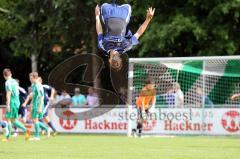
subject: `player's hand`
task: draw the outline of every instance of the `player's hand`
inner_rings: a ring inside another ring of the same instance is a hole
[[[95,13],[96,17],[99,16],[101,15],[99,14],[101,14],[99,5],[97,5],[95,9]]]
[[[151,20],[153,17],[155,12],[155,8],[150,7],[147,11],[147,14],[146,18],[147,20]]]
[[[22,104],[21,107],[25,108],[27,106],[24,104]]]
[[[231,98],[231,100],[236,100],[238,97],[238,95],[233,95]]]
[[[154,113],[156,112],[155,106],[152,106],[149,110],[149,112]]]

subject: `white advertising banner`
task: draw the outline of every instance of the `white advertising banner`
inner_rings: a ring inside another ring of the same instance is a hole
[[[144,129],[145,133],[164,134],[179,134],[183,135],[187,134],[192,135],[198,135],[196,134],[203,135],[240,135],[240,109],[161,109],[157,111],[159,114],[158,118],[150,120],[145,124]]]
[[[88,117],[84,120],[77,120],[77,113],[84,112],[85,112],[90,109],[86,109],[84,108],[80,109],[74,108],[76,109],[67,110],[62,112],[61,115],[65,116],[65,120],[56,115],[56,113],[53,108],[51,113],[51,117],[55,127],[56,127],[57,131],[61,132],[76,133],[107,133],[116,134],[114,133],[121,134],[126,134],[127,132],[127,125],[128,125],[127,121],[123,116],[127,113],[127,109],[123,108],[116,108],[109,111],[98,117],[92,118],[88,118]],[[73,119],[75,120],[70,120],[69,118]],[[95,116],[94,114],[91,115]]]
[[[144,123],[144,133],[149,134],[167,134],[196,135],[240,135],[240,108],[220,108],[200,109],[196,108],[190,109],[172,109],[164,108],[162,109],[156,109],[154,113],[149,116],[147,122]],[[131,123],[132,128],[136,128],[137,111],[135,110],[129,114],[127,108],[115,108],[104,114],[94,118],[85,118],[85,120],[78,120],[76,115],[80,112],[84,112],[90,109],[80,108],[76,108],[69,110],[65,110],[61,112],[61,116],[64,116],[64,119],[56,115],[56,111],[53,109],[51,109],[49,114],[51,118],[52,122],[58,131],[64,133],[98,133],[121,134],[127,134],[128,123]],[[4,113],[3,109],[0,109],[0,120],[4,120]]]

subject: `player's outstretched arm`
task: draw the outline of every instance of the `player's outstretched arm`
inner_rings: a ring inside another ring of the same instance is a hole
[[[53,88],[51,90],[50,101],[52,102],[53,101],[56,90]]]
[[[101,15],[100,9],[101,8],[97,5],[95,9],[96,21],[96,27],[97,35],[103,34],[103,31],[100,19],[100,13]]]
[[[29,94],[22,105],[22,107],[26,107],[27,103],[32,99],[32,94],[33,93]]]
[[[143,24],[142,24],[138,30],[135,34],[134,36],[138,39],[141,37],[147,28],[154,15],[155,11],[155,8],[150,7],[147,11],[146,19]]]

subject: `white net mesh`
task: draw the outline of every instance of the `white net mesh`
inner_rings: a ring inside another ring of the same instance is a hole
[[[175,83],[179,83],[179,84],[184,95],[184,107],[213,107],[217,105],[227,105],[236,104],[236,101],[230,100],[231,95],[239,91],[240,77],[240,59],[216,59],[212,58],[205,60],[198,59],[200,60],[181,60],[183,59],[177,60],[161,61],[161,59],[157,62],[142,61],[138,62],[131,62],[131,65],[133,65],[133,73],[132,86],[133,88],[131,101],[133,106],[141,90],[145,85],[145,80],[149,78],[154,79],[156,85],[157,95],[157,105],[162,106],[173,107],[174,103],[174,98],[176,91],[174,88]]]

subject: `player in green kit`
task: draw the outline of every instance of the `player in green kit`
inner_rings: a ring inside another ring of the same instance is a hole
[[[32,84],[32,99],[31,106],[32,110],[31,113],[31,117],[33,120],[35,128],[35,137],[30,139],[35,141],[40,140],[39,133],[41,128],[47,132],[49,137],[50,132],[47,126],[43,123],[38,120],[43,118],[44,100],[44,91],[42,85],[39,83],[38,78],[38,74],[37,72],[33,72],[29,74],[30,81]]]
[[[25,139],[28,140],[30,136],[30,131],[26,129],[26,127],[19,121],[18,120],[18,112],[20,104],[19,95],[19,90],[18,88],[19,86],[16,80],[12,78],[12,74],[10,69],[4,69],[3,71],[3,75],[6,81],[5,83],[6,95],[6,106],[7,110],[5,114],[6,121],[7,119],[9,133],[6,138],[6,141],[10,139],[12,130],[12,123],[18,128],[20,128],[25,134],[26,132]]]

